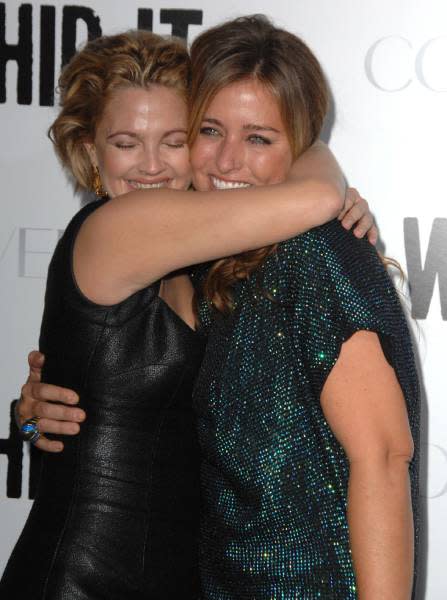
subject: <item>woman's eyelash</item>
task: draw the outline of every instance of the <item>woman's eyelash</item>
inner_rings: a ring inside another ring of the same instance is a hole
[[[120,149],[130,149],[136,146],[133,144],[127,144],[115,143],[116,147]]]
[[[259,135],[252,135],[248,138],[251,143],[256,144],[261,144],[269,145],[272,143],[269,139]]]
[[[271,145],[272,141],[264,136],[258,135],[250,135],[247,139],[249,142],[255,145],[259,144],[260,145]],[[211,136],[217,136],[221,134],[217,129],[207,126],[209,127],[204,127],[200,128],[200,133],[204,135]]]
[[[219,134],[218,130],[212,127],[204,127],[200,128],[200,133],[206,135],[214,136]]]

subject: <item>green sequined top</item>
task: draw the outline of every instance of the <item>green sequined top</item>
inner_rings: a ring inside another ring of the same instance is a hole
[[[283,243],[265,262],[258,275],[237,285],[235,292],[235,310],[230,318],[214,314],[210,321],[208,346],[195,389],[195,404],[202,455],[203,512],[200,546],[200,565],[204,600],[315,600],[351,600],[357,597],[349,543],[346,513],[348,470],[346,455],[324,419],[319,400],[321,389],[338,357],[342,343],[358,330],[377,331],[386,357],[394,367],[406,399],[416,452],[410,468],[417,534],[417,479],[419,390],[410,336],[397,294],[374,248],[366,240],[358,240],[335,221]]]

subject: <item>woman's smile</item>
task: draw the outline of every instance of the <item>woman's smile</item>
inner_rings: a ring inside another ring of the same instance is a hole
[[[195,188],[204,191],[214,189],[230,189],[278,183],[284,180],[292,162],[292,154],[288,134],[284,124],[277,100],[265,85],[254,79],[245,79],[226,86],[216,93],[205,112],[198,135],[191,148],[191,163]]]

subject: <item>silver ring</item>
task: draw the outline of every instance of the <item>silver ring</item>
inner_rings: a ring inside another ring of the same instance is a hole
[[[37,424],[40,417],[33,417],[26,420],[19,429],[22,439],[31,443],[36,443],[41,436],[41,434],[38,429]]]

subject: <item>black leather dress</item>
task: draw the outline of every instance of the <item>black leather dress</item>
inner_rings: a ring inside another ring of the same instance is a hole
[[[198,597],[197,554],[197,530],[199,514],[199,457],[191,403],[192,385],[201,360],[204,344],[202,336],[191,329],[158,297],[159,281],[111,307],[98,306],[87,300],[76,287],[71,270],[72,245],[80,225],[102,201],[86,206],[73,219],[56,249],[49,271],[39,349],[46,354],[44,380],[76,390],[80,395],[80,407],[86,410],[87,418],[78,436],[64,438],[65,450],[60,454],[45,454],[37,496],[24,529],[7,566],[0,584],[0,599],[55,600],[190,600]]]

